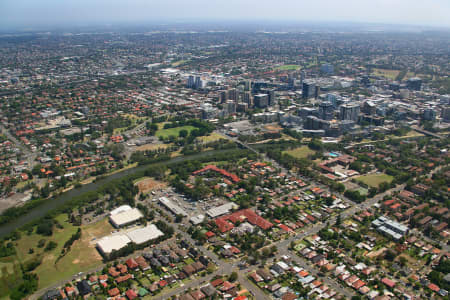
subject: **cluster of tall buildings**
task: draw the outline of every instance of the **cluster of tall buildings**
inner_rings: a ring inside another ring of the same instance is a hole
[[[203,81],[201,77],[202,76],[199,76],[189,75],[187,82],[187,86],[188,88],[197,89],[201,89],[203,86]]]
[[[225,103],[228,107],[232,107],[232,101],[235,105],[236,109],[260,108],[263,109],[272,106],[276,103],[276,94],[275,89],[265,88],[252,86],[252,81],[245,81],[243,88],[239,89],[235,88],[231,88],[227,90],[223,90],[219,92],[219,102],[223,104]]]

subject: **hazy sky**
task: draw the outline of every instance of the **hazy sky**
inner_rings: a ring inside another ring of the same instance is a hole
[[[0,25],[5,26],[14,25],[25,26],[66,24],[105,23],[166,21],[171,20],[259,20],[336,21],[372,22],[381,23],[429,25],[450,27],[450,0],[189,0],[51,0],[0,0]]]

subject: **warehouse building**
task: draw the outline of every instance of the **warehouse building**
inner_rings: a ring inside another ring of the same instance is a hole
[[[159,230],[156,225],[152,224],[148,225],[148,226],[131,231],[127,234],[128,238],[134,243],[138,245],[142,244],[155,239],[164,235],[164,233]]]
[[[118,235],[107,236],[99,240],[96,245],[101,254],[106,256],[110,254],[111,252],[115,250],[119,250],[124,247],[129,243],[132,241],[127,236],[123,234],[120,234]]]
[[[159,202],[172,212],[175,215],[180,215],[184,216],[184,217],[188,215],[185,210],[180,207],[165,197],[161,197],[160,199],[159,197]]]
[[[125,205],[118,208],[117,208],[110,213],[110,220],[111,224],[117,228],[119,228],[128,225],[135,222],[143,217],[143,214],[136,208],[132,208],[129,206]]]
[[[232,202],[231,202],[224,204],[210,209],[206,212],[209,217],[214,218],[215,218],[219,216],[227,214],[232,210],[238,208],[238,207],[239,206]]]

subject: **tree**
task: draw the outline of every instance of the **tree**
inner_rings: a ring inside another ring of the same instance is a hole
[[[274,245],[270,248],[271,254],[275,254],[278,250],[276,246]]]
[[[336,218],[336,226],[339,226],[341,223],[341,214],[338,214]]]
[[[238,278],[238,274],[236,272],[232,272],[229,277],[228,280],[231,282],[233,282],[237,280]]]
[[[52,250],[57,247],[57,243],[53,241],[50,241],[45,248],[44,251],[48,251],[47,252]]]
[[[53,225],[54,225],[52,220],[44,220],[37,226],[36,233],[46,236],[51,236],[53,233]]]
[[[180,138],[184,138],[188,136],[188,131],[184,129],[182,130],[180,130],[179,135]]]
[[[176,223],[180,223],[183,219],[183,215],[179,214],[177,214],[175,220]]]
[[[396,255],[396,253],[392,250],[390,249],[386,251],[384,257],[386,260],[393,261],[395,259]]]

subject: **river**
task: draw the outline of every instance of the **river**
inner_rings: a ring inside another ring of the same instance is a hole
[[[167,161],[135,167],[113,174],[94,182],[84,185],[81,187],[72,189],[56,197],[49,199],[42,204],[36,207],[24,215],[10,222],[0,226],[0,238],[10,233],[24,225],[35,220],[45,216],[49,212],[61,206],[66,202],[75,197],[86,192],[95,191],[101,186],[111,181],[146,169],[153,166],[164,165],[185,161],[207,156],[212,156],[234,150],[236,149],[227,149],[225,150],[216,150],[208,151],[186,156],[179,156]]]

